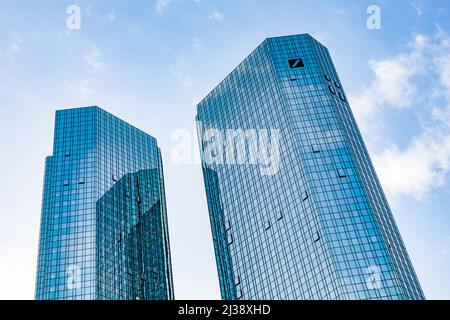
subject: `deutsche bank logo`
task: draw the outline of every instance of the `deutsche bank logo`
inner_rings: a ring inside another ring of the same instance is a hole
[[[292,69],[304,67],[304,63],[302,59],[293,59],[289,60],[289,62],[290,68],[294,68]]]

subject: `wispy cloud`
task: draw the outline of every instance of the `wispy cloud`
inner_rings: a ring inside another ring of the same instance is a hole
[[[386,105],[401,109],[408,108],[412,106],[417,93],[417,85],[413,82],[413,78],[426,72],[425,64],[427,63],[420,47],[423,46],[424,36],[416,36],[412,45],[415,50],[380,60],[370,60],[369,65],[375,76],[370,85],[362,90],[360,94],[352,97],[352,104],[359,107],[354,109],[360,119],[365,121],[367,117],[371,117],[378,112]]]
[[[441,257],[444,258],[450,257],[450,248],[446,242],[446,246],[443,247],[439,252]],[[448,236],[446,240],[450,241],[450,236]]]
[[[14,40],[15,41],[11,41],[8,46],[6,52],[6,54],[9,60],[14,63],[16,62],[16,56],[19,54],[20,50],[20,46],[19,42]]]
[[[172,0],[156,0],[155,5],[155,9],[158,14],[162,15]]]
[[[341,8],[337,8],[333,10],[333,13],[340,15],[347,15],[348,13],[345,9]]]
[[[95,46],[92,46],[89,51],[84,55],[83,60],[89,72],[90,73],[79,76],[65,76],[65,80],[64,83],[67,90],[79,98],[83,100],[88,100],[92,98],[96,91],[95,88],[98,83],[98,77],[102,70],[103,71],[106,65],[103,61],[101,52],[99,48]]]
[[[91,78],[86,78],[79,80],[69,79],[65,80],[64,84],[68,90],[83,100],[87,100],[91,98],[95,91],[94,88],[94,80]]]
[[[214,20],[212,21],[222,22],[224,19],[225,17],[226,16],[218,11],[214,11],[208,16],[208,20]]]
[[[192,40],[193,45],[195,49],[199,50],[203,49],[203,43],[201,39],[197,37],[194,37]]]
[[[192,87],[194,83],[193,79],[191,75],[188,70],[188,66],[187,62],[183,56],[179,56],[175,63],[172,67],[172,74],[177,81],[179,82],[181,87],[184,89]]]
[[[406,148],[402,149],[395,145],[388,148],[381,153],[376,155],[374,159],[376,166],[379,170],[380,177],[387,192],[394,195],[401,195],[412,196],[418,200],[424,199],[428,194],[431,189],[445,185],[445,179],[450,167],[450,135],[446,134],[440,134],[436,135],[431,132],[426,132],[417,137],[414,137],[412,142]]]
[[[431,36],[421,35],[415,35],[406,52],[381,60],[371,61],[370,65],[374,75],[372,83],[357,95],[350,98],[355,115],[362,126],[363,131],[372,133],[371,123],[381,112],[385,112],[389,108],[395,108],[403,112],[416,112],[421,132],[412,137],[409,143],[402,148],[392,142],[385,150],[376,150],[374,161],[385,189],[391,194],[397,196],[410,196],[420,200],[426,198],[430,191],[445,185],[450,168],[450,101],[450,38],[443,31],[439,30]]]
[[[418,16],[422,16],[423,15],[423,11],[422,6],[420,6],[417,2],[413,1],[411,4],[411,6],[415,11]]]
[[[88,67],[91,72],[95,73],[99,72],[103,70],[105,66],[105,64],[102,60],[102,55],[98,47],[94,46],[92,46],[89,52],[84,56],[84,60]]]
[[[88,5],[87,7],[86,5],[85,11],[88,16],[93,16],[94,14],[94,8],[92,6]]]
[[[446,249],[442,249],[441,252],[440,251],[442,257],[446,257],[450,256],[450,248],[444,248]]]
[[[113,22],[117,20],[117,15],[114,9],[112,9],[107,15],[106,17],[108,22]]]

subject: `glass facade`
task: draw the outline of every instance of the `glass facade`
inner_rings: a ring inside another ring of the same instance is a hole
[[[344,90],[327,49],[308,34],[267,39],[198,105],[197,122],[206,190],[221,290],[223,299],[393,299],[397,300],[424,299],[424,295],[414,270],[347,100]],[[261,170],[268,161],[254,161],[268,150],[268,144],[277,156],[276,170],[269,174]],[[277,144],[274,136],[268,139],[266,133],[271,130],[279,133]],[[241,156],[241,162],[230,161],[236,154]],[[232,131],[242,133],[229,136]]]
[[[174,299],[162,163],[160,151],[154,138],[101,109],[97,106],[57,111],[56,116],[53,155],[46,159],[36,290],[35,298],[41,300],[164,300]]]

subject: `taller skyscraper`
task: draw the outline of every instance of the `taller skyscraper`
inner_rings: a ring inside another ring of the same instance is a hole
[[[423,293],[349,105],[342,85],[327,49],[308,34],[267,39],[198,105],[197,121],[206,190],[221,290],[223,299],[424,299]]]
[[[54,300],[137,300],[165,300],[174,298],[162,162],[160,151],[154,138],[101,109],[96,107],[56,111],[56,118],[53,153],[46,161],[36,291],[35,299]]]

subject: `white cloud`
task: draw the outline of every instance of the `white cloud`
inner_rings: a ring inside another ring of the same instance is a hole
[[[95,93],[95,88],[98,82],[98,77],[100,72],[104,70],[106,64],[102,61],[102,55],[99,48],[95,46],[92,46],[89,52],[84,55],[83,60],[87,67],[89,71],[89,75],[86,75],[77,77],[69,76],[65,75],[65,79],[64,83],[66,88],[76,96],[83,100],[90,100]]]
[[[423,35],[416,36],[412,45],[415,49],[405,54],[400,54],[396,56],[381,60],[373,60],[369,62],[371,68],[374,73],[375,77],[370,85],[362,90],[360,94],[350,97],[356,115],[359,120],[365,122],[367,117],[373,117],[384,105],[389,105],[399,109],[412,107],[417,95],[417,86],[413,81],[413,77],[426,73],[426,66],[428,62],[424,56],[420,48],[424,46],[425,39]]]
[[[340,15],[347,15],[348,13],[345,9],[341,8],[336,8],[338,9],[334,9],[333,12],[334,13]]]
[[[15,64],[17,55],[20,53],[21,49],[20,41],[15,37],[9,42],[9,43],[6,49],[6,55],[9,61]]]
[[[192,40],[193,45],[195,49],[199,50],[203,49],[203,43],[200,38],[196,37],[195,36]]]
[[[418,16],[422,16],[423,14],[423,10],[416,2],[412,2],[411,5],[411,6],[415,11]]]
[[[78,81],[73,79],[67,80],[65,82],[66,87],[77,96],[83,100],[87,100],[91,98],[94,93],[94,80],[90,78],[85,78]]]
[[[158,14],[162,15],[172,0],[157,0],[155,4],[155,9]]]
[[[445,179],[450,167],[450,135],[439,137],[434,137],[429,134],[423,134],[412,141],[405,149],[400,150],[395,144],[374,157],[375,166],[379,169],[378,173],[385,189],[390,194],[400,196],[412,196],[419,200],[423,200],[431,189],[445,185]]]
[[[393,143],[383,150],[370,145],[371,139],[368,146],[375,151],[374,162],[383,186],[388,193],[394,196],[410,196],[420,200],[426,198],[433,189],[445,186],[450,167],[450,38],[440,30],[433,36],[415,35],[412,42],[407,46],[407,52],[381,60],[369,62],[374,75],[372,83],[357,95],[350,98],[351,104],[363,132],[384,136],[382,132],[372,124],[381,112],[389,112],[389,108],[394,108],[403,112],[412,112],[416,115],[421,132],[412,137],[407,145],[402,148]],[[390,137],[382,137],[386,140]]]
[[[107,20],[110,22],[112,22],[116,21],[117,17],[117,15],[114,9],[113,8],[107,16]]]
[[[102,55],[98,47],[94,46],[92,46],[89,52],[84,56],[84,60],[85,62],[88,66],[90,71],[94,73],[100,72],[100,71],[104,70],[105,64],[102,60]]]
[[[87,98],[93,93],[92,84],[92,80],[90,79],[84,79],[79,83],[78,88],[82,98]]]
[[[440,251],[442,257],[445,257],[450,256],[450,248],[445,248],[447,249],[442,249],[441,252]]]
[[[221,13],[217,11],[214,11],[208,16],[208,20],[213,20],[219,22],[223,21],[225,17],[224,14]]]
[[[89,16],[93,16],[94,14],[94,10],[92,6],[87,6],[85,10],[86,14]]]
[[[189,88],[193,86],[194,82],[192,77],[188,71],[188,65],[185,59],[181,56],[180,56],[172,67],[172,75],[173,75],[175,79],[177,79],[183,89]]]

